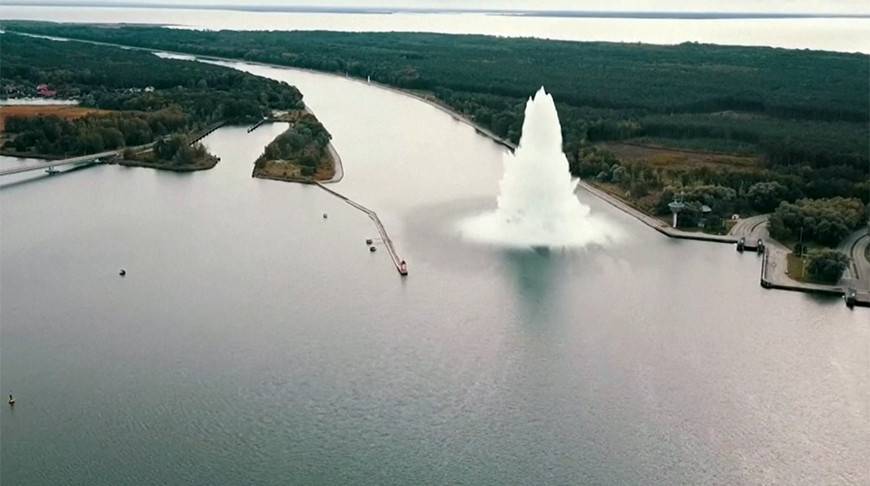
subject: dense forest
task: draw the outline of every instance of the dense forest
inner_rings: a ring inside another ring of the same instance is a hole
[[[705,225],[705,231],[724,232],[731,213],[767,213],[786,203],[776,221],[783,221],[781,235],[791,234],[797,206],[815,207],[811,201],[845,197],[864,205],[870,201],[870,95],[870,59],[867,55],[758,47],[713,46],[690,43],[673,46],[499,38],[485,36],[408,33],[274,32],[193,31],[139,26],[96,26],[6,21],[5,29],[219,57],[234,58],[341,73],[389,84],[445,104],[507,139],[519,141],[525,99],[543,84],[555,97],[562,124],[564,145],[572,173],[608,188],[646,211],[668,215],[667,203],[680,197],[689,207],[681,221],[684,225]],[[833,219],[811,238],[830,246],[843,227]],[[615,156],[615,146],[647,147],[648,156],[630,159]],[[735,155],[714,163],[709,163],[709,154]],[[661,148],[672,151],[671,159],[661,159]]]
[[[81,43],[60,42],[6,33],[0,35],[3,50],[0,83],[5,97],[35,97],[37,84],[49,85],[58,98],[79,100],[81,106],[95,109],[92,114],[72,119],[49,116],[11,117],[4,122],[7,139],[4,149],[44,155],[76,155],[145,144],[171,134],[195,131],[218,121],[242,123],[258,120],[276,110],[300,109],[302,96],[294,87],[227,68],[195,62],[160,58],[148,52]]]
[[[711,194],[736,195],[734,201],[716,201],[715,207],[746,212],[770,211],[780,200],[769,201],[773,195],[791,202],[801,198],[855,197],[869,202],[870,94],[867,89],[870,65],[867,55],[756,47],[730,47],[689,43],[675,46],[498,38],[484,36],[407,33],[279,32],[196,31],[133,26],[110,27],[6,21],[5,29],[316,69],[363,77],[434,97],[505,138],[518,141],[525,99],[542,84],[555,96],[562,121],[566,151],[573,174],[615,186],[638,205],[652,212],[676,192],[692,186],[716,188],[698,190],[709,203]],[[600,142],[653,143],[659,146],[751,154],[758,160],[754,167],[654,167],[618,159],[601,147]],[[747,191],[756,187],[751,199]]]

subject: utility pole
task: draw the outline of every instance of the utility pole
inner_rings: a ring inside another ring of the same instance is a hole
[[[802,271],[801,278],[802,280],[806,278],[806,262],[804,256],[805,251],[803,243],[803,232],[804,228],[802,224],[800,231],[799,242],[799,250],[800,248],[799,258],[801,259],[802,267],[801,265]]]

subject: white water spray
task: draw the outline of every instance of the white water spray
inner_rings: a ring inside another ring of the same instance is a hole
[[[594,243],[603,244],[613,240],[617,235],[616,229],[603,220],[591,215],[589,207],[580,203],[574,193],[577,183],[570,175],[568,161],[562,150],[561,128],[553,98],[542,88],[527,102],[520,143],[515,152],[504,156],[504,174],[500,184],[497,210],[470,218],[461,222],[460,231],[465,237],[482,242],[521,247],[575,247]]]

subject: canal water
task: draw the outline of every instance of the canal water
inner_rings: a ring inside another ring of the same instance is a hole
[[[345,179],[332,187],[378,212],[411,273],[400,279],[384,250],[370,254],[363,240],[377,235],[367,216],[318,188],[250,178],[253,161],[284,126],[223,127],[204,140],[221,161],[212,171],[184,174],[101,165],[50,177],[29,176],[0,184],[0,387],[17,398],[15,408],[0,407],[2,484],[472,484],[867,484],[870,480],[870,330],[864,310],[849,311],[841,301],[760,288],[758,256],[735,253],[733,246],[668,239],[585,193],[580,198],[626,234],[621,244],[570,251],[514,251],[466,243],[455,232],[456,221],[495,206],[503,149],[443,112],[414,99],[357,81],[302,71],[236,64],[236,68],[293,83],[330,132],[344,163]]]

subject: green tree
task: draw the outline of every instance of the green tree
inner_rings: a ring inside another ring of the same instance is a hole
[[[830,249],[817,249],[809,251],[807,258],[807,271],[813,280],[828,283],[836,283],[841,277],[848,265],[849,259],[846,255],[838,251]]]
[[[804,241],[814,241],[829,246],[835,246],[851,232],[866,223],[865,207],[861,200],[854,198],[844,198],[836,197],[824,199],[801,199],[793,203],[784,202],[780,204],[771,216],[769,228],[772,236],[778,239],[797,239],[802,231]]]
[[[155,154],[159,159],[166,160],[173,160],[177,152],[183,147],[187,145],[186,137],[180,135],[176,135],[166,139],[158,141],[154,149]]]
[[[104,150],[104,143],[100,133],[93,131],[86,131],[80,135],[78,139],[79,151],[84,154],[100,152]]]
[[[752,208],[760,212],[768,212],[772,211],[784,200],[788,197],[789,193],[788,188],[784,185],[775,181],[770,181],[766,182],[758,182],[749,187],[746,196]]]

